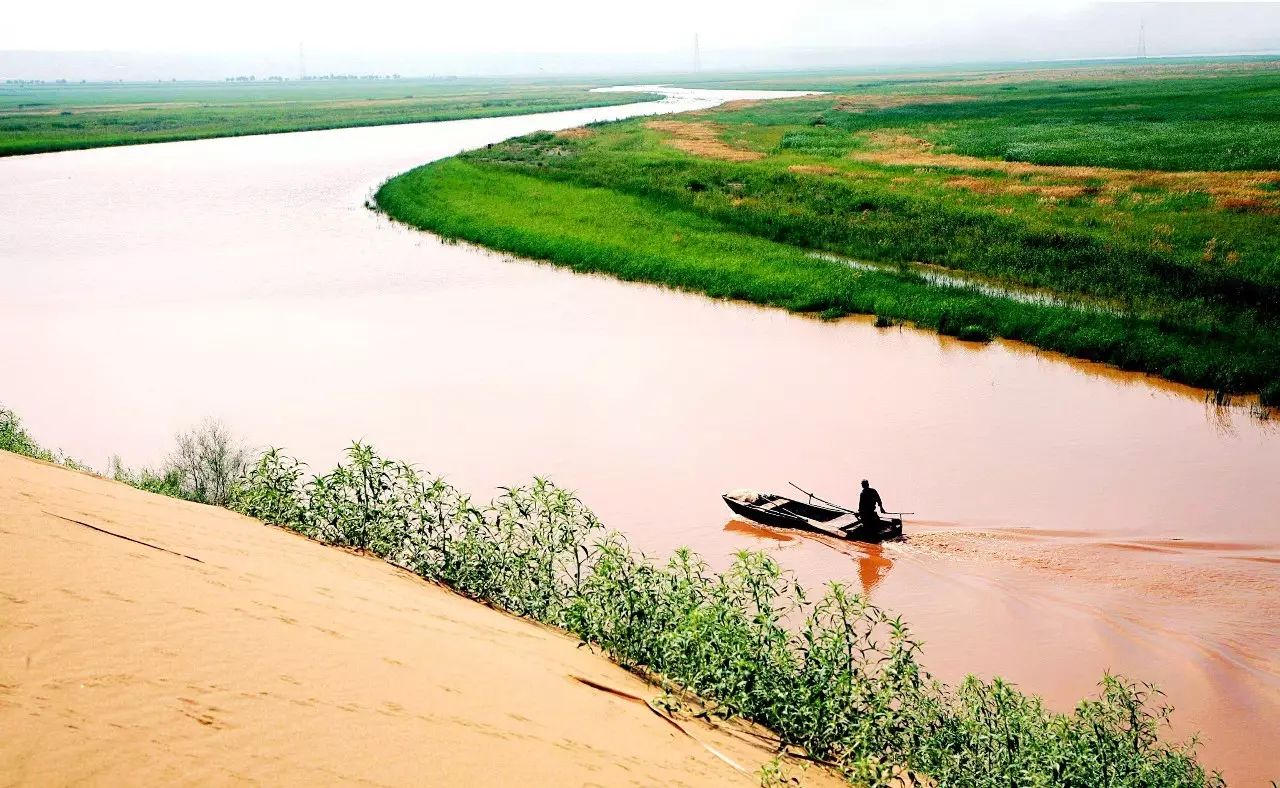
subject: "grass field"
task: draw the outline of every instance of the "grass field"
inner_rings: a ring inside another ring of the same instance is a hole
[[[361,126],[408,123],[543,112],[628,103],[652,98],[644,94],[590,93],[592,85],[575,82],[481,79],[406,79],[156,83],[0,84],[0,156],[138,143]]]
[[[1280,61],[1251,61],[1118,67],[844,79],[828,75],[749,84],[837,89],[830,95],[722,107],[659,120],[633,119],[556,135],[534,134],[421,168],[389,181],[378,193],[379,206],[409,224],[513,253],[634,279],[827,315],[870,313],[976,339],[997,335],[1226,392],[1261,391],[1270,402],[1280,398],[1280,107]],[[1039,305],[964,289],[933,287],[918,273],[917,262],[942,266],[963,279],[1046,290],[1064,303]],[[884,263],[883,270],[860,270],[814,252]]]

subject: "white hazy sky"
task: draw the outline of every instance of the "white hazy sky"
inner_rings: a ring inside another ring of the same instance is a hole
[[[247,55],[277,58],[263,69],[296,60],[300,43],[317,69],[349,67],[377,71],[455,68],[463,72],[484,70],[480,55],[491,55],[492,68],[518,67],[522,70],[581,69],[588,54],[604,67],[638,54],[669,53],[669,65],[677,68],[690,59],[693,33],[700,33],[704,67],[740,67],[764,51],[797,53],[837,49],[865,63],[881,60],[1016,60],[1135,55],[1139,19],[1147,22],[1148,51],[1152,55],[1280,50],[1280,2],[1179,2],[1101,3],[1093,0],[650,0],[636,4],[596,0],[366,0],[227,0],[198,4],[159,0],[65,0],[56,4],[11,2],[0,16],[0,56],[1,72],[26,69],[13,51],[152,53],[191,58],[215,55],[247,56],[221,63],[249,63]],[[817,63],[811,55],[791,54],[771,65]],[[514,62],[517,53],[536,57]],[[181,68],[171,59],[165,68]]]
[[[323,0],[221,0],[215,3],[184,3],[171,0],[64,0],[53,7],[40,3],[13,2],[4,12],[0,32],[0,50],[91,50],[235,52],[275,49],[301,41],[316,48],[363,50],[380,47],[394,49],[425,47],[438,51],[501,51],[552,52],[655,51],[684,47],[693,31],[699,31],[710,45],[734,48],[879,45],[931,37],[948,38],[965,29],[1001,24],[1016,18],[1065,16],[1091,3],[1084,0],[686,0],[650,0],[636,4],[593,0],[454,0],[373,0],[366,2]]]

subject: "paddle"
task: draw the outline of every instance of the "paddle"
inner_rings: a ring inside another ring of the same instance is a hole
[[[809,502],[816,500],[841,511],[851,514],[857,514],[856,512],[840,505],[826,500],[800,487],[792,482],[788,482],[788,484],[809,497]]]
[[[804,489],[792,482],[787,482],[791,486],[809,497],[810,503],[815,500],[819,501],[832,507],[851,514],[856,514],[858,513],[840,505],[826,500]],[[882,512],[887,515],[894,515],[899,517],[907,515],[914,515],[914,512]]]

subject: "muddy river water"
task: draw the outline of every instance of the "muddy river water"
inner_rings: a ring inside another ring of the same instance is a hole
[[[176,432],[206,417],[219,417],[254,445],[278,444],[317,464],[330,464],[350,439],[367,438],[388,455],[412,460],[485,498],[494,487],[545,474],[577,490],[604,520],[653,553],[687,543],[721,564],[737,548],[768,549],[810,585],[843,578],[906,618],[925,642],[924,661],[935,674],[953,681],[968,671],[1004,677],[1066,709],[1109,669],[1160,684],[1176,707],[1176,734],[1202,733],[1204,758],[1238,784],[1256,786],[1280,770],[1280,422],[1205,402],[1205,394],[1000,342],[982,347],[856,319],[833,323],[514,261],[393,225],[362,206],[377,182],[413,165],[517,134],[633,114],[695,108],[743,94],[684,92],[666,102],[533,116],[200,141],[0,159],[0,401],[19,412],[39,438],[101,468],[113,452],[135,465],[159,462]],[[869,477],[892,509],[910,510],[907,541],[869,549],[755,528],[733,520],[718,495],[743,485],[785,493],[789,481],[850,501],[860,478]]]

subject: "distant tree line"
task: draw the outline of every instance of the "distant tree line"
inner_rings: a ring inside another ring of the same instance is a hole
[[[368,74],[344,74],[310,75],[299,78],[292,78],[275,75],[267,77],[261,80],[254,75],[245,75],[223,78],[227,82],[241,82],[274,81],[278,82],[291,81],[357,80],[397,80],[402,78],[400,74],[395,73],[390,75]]]

